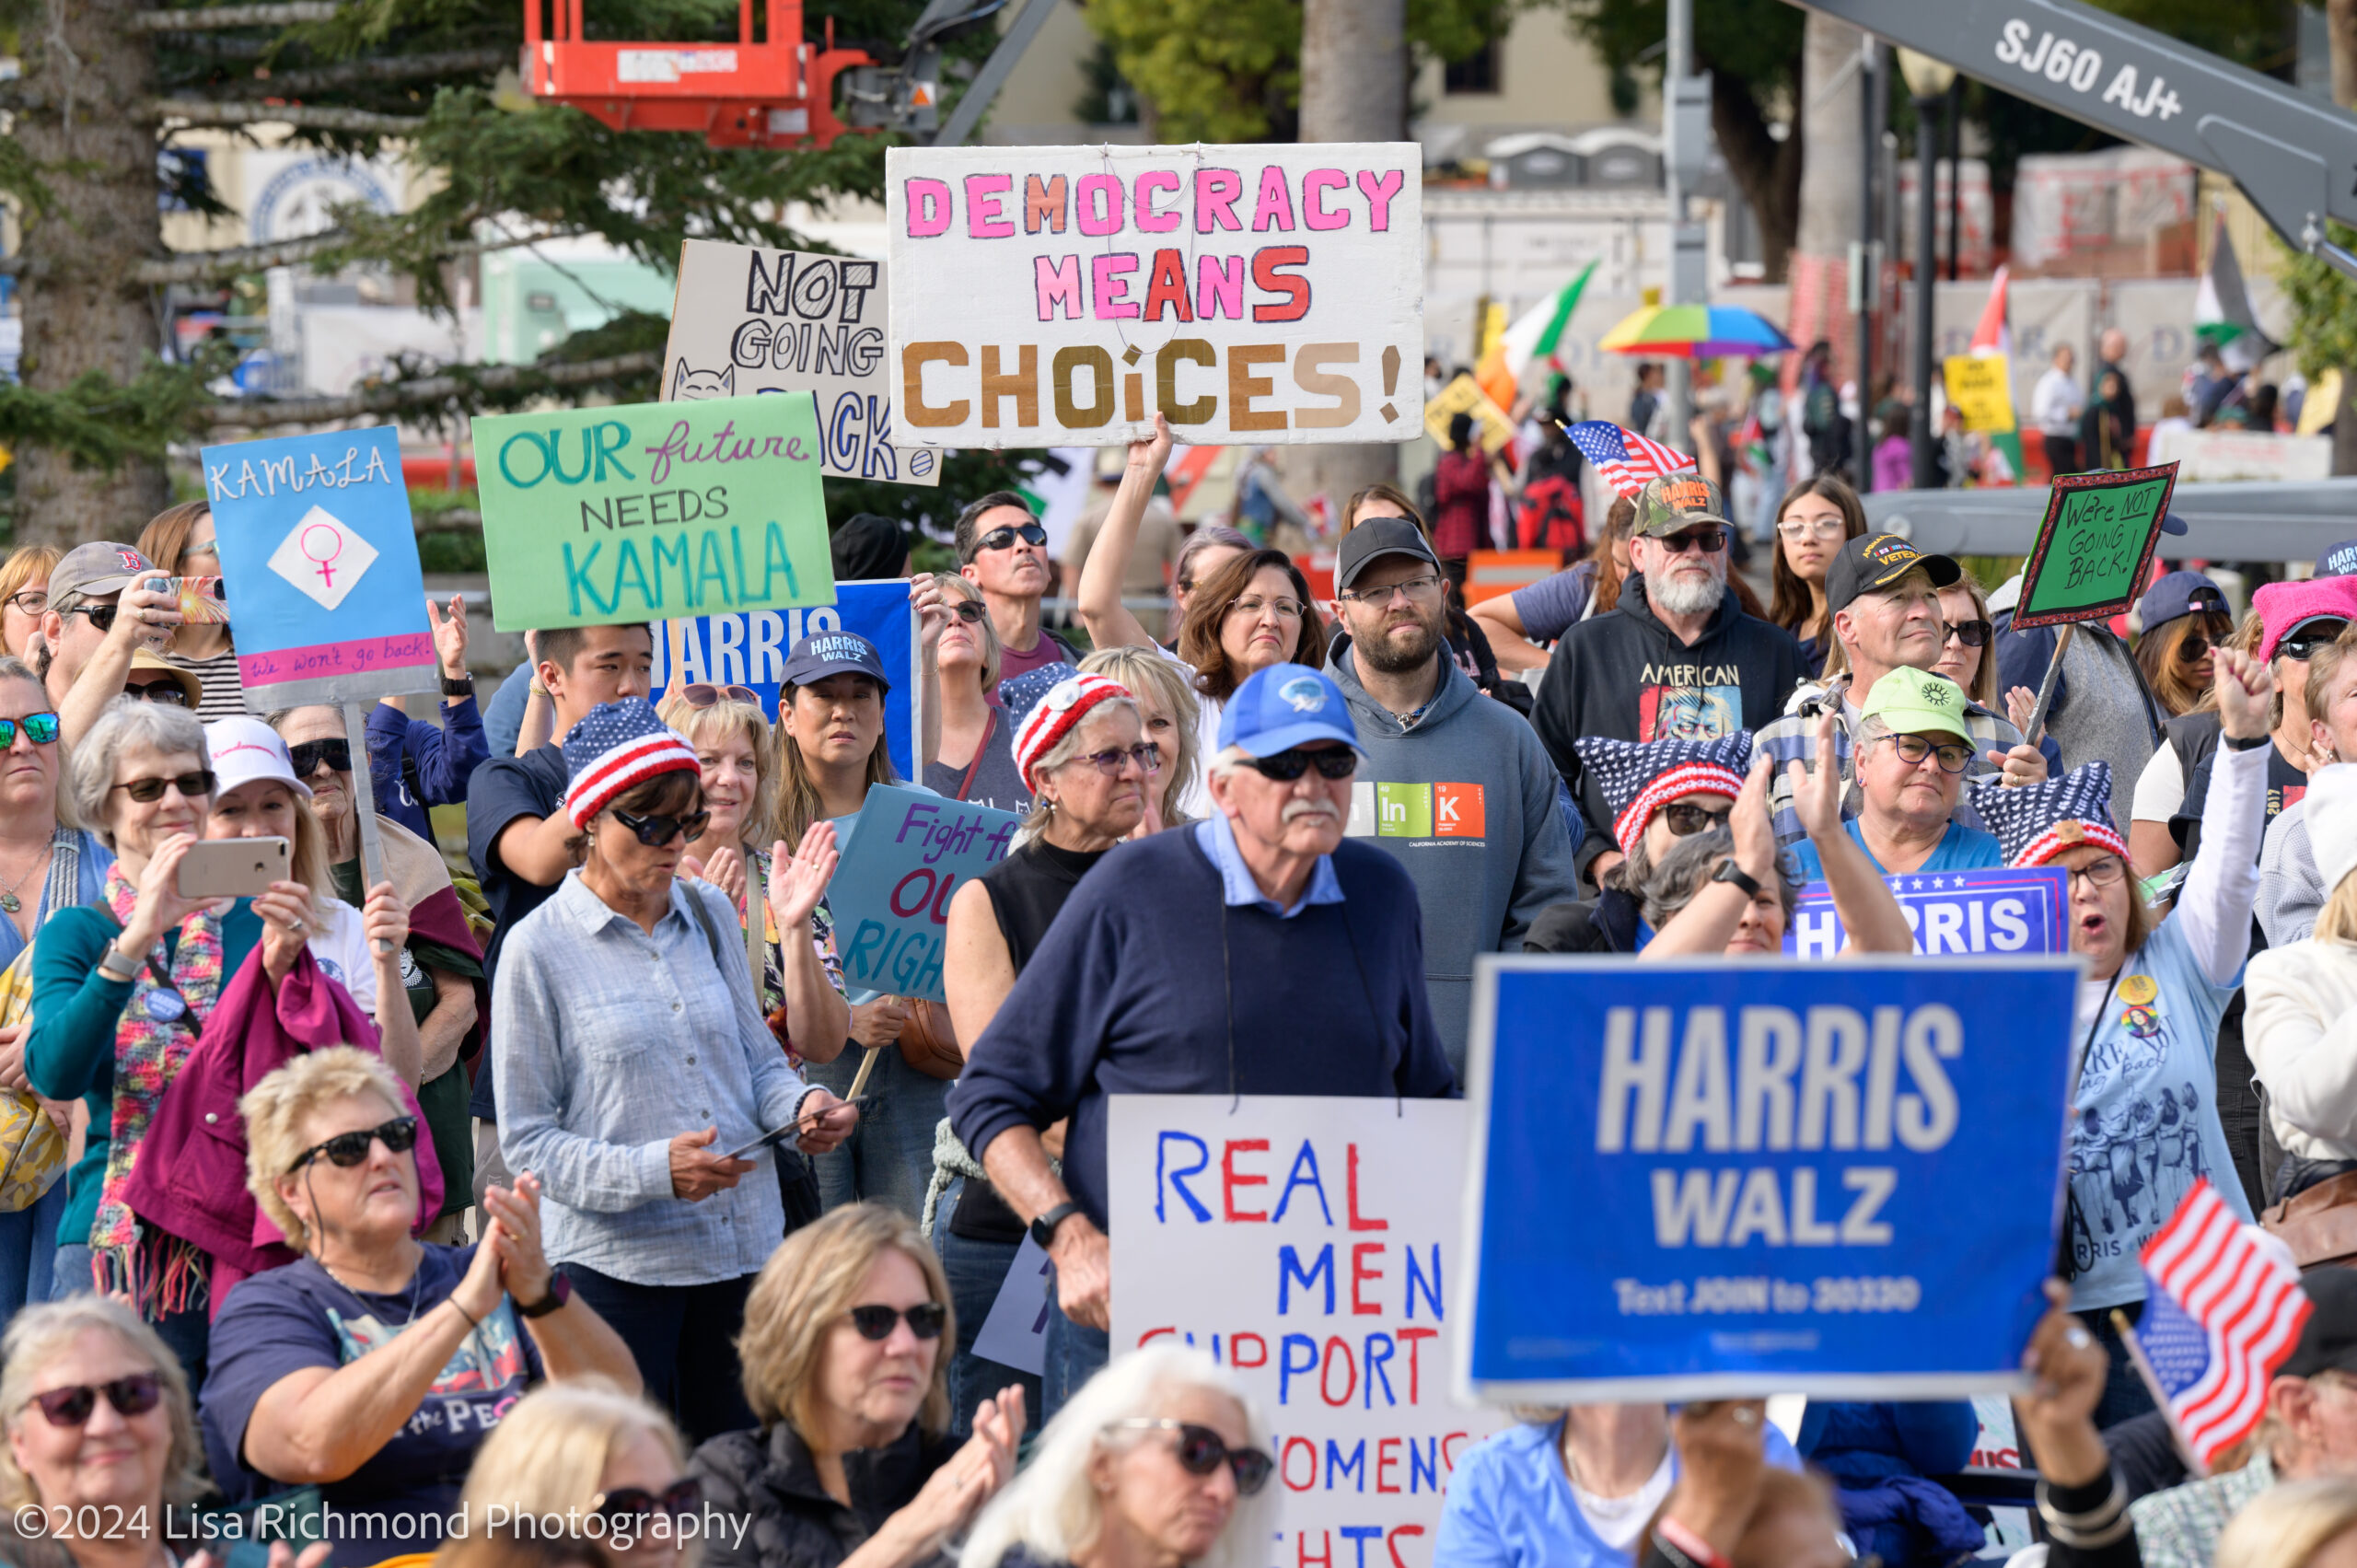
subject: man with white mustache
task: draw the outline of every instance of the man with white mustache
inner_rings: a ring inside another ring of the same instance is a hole
[[[947,1100],[952,1128],[1049,1254],[1057,1274],[1043,1375],[1043,1422],[1106,1361],[1109,1350],[1106,1145],[1110,1096],[1124,1093],[1450,1097],[1457,1089],[1426,998],[1422,936],[1415,883],[1390,854],[1343,836],[1362,748],[1341,690],[1320,670],[1281,663],[1252,675],[1224,707],[1208,785],[1215,814],[1204,821],[1116,846],[1078,885],[979,1040]],[[1051,1167],[1039,1134],[1070,1117],[1061,1176]]]

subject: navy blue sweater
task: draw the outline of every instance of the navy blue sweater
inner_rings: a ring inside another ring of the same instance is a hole
[[[1071,1116],[1062,1176],[1073,1198],[1100,1228],[1107,1223],[1108,1097],[1114,1094],[1219,1094],[1446,1098],[1457,1089],[1427,1004],[1422,936],[1415,887],[1395,858],[1345,839],[1331,856],[1345,901],[1307,907],[1288,920],[1256,907],[1224,908],[1218,870],[1184,829],[1118,846],[1077,886],[973,1050],[946,1102],[954,1130],[978,1160],[999,1133],[1020,1124],[1040,1129]],[[1233,1049],[1222,961],[1224,938],[1233,983]]]

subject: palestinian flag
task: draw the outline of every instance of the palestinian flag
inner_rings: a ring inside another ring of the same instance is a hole
[[[2195,309],[2196,335],[2219,348],[2226,367],[2238,373],[2247,371],[2281,347],[2259,325],[2222,215],[2217,220],[2211,261],[2200,285]]]
[[[1597,264],[1594,260],[1561,291],[1514,321],[1481,358],[1474,373],[1480,389],[1503,410],[1511,410],[1523,376],[1535,361],[1559,371],[1567,369],[1560,356],[1561,339]]]

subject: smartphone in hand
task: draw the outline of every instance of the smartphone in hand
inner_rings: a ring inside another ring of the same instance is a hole
[[[149,591],[178,596],[177,608],[185,624],[227,624],[230,619],[222,576],[150,577],[141,585]]]
[[[202,841],[192,846],[178,866],[176,889],[181,898],[191,900],[255,897],[268,891],[271,882],[290,877],[290,841],[280,836]]]

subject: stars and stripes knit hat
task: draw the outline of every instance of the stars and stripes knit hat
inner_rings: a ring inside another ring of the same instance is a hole
[[[631,787],[668,772],[701,773],[701,768],[692,748],[660,721],[652,706],[643,698],[630,698],[596,706],[564,738],[561,749],[569,774],[563,807],[575,827],[585,830],[598,812]]]
[[[1034,704],[1018,727],[1013,740],[1013,751],[1025,789],[1037,791],[1033,769],[1100,703],[1109,700],[1132,698],[1129,690],[1109,678],[1095,673],[1077,673],[1056,684]]]
[[[1709,739],[1667,738],[1642,744],[1596,736],[1580,739],[1575,746],[1584,767],[1595,775],[1614,815],[1613,837],[1624,854],[1632,853],[1660,807],[1693,793],[1719,795],[1732,800],[1738,796],[1750,766],[1753,737],[1747,730]]]
[[[2130,850],[2108,813],[2113,783],[2107,762],[2097,759],[2054,778],[2031,785],[2008,788],[1992,776],[1967,782],[1970,803],[2000,842],[2009,868],[2045,865],[2064,851],[2086,845],[2106,849],[2126,860]]]

